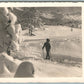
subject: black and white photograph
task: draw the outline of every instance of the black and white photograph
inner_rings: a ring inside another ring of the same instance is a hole
[[[9,7],[11,6],[5,7],[0,7],[0,78],[39,78],[43,77],[44,78],[48,77],[49,78],[54,77],[58,78],[63,77],[67,78],[68,77],[82,77],[82,59],[83,61],[82,54],[82,7],[72,6],[60,7],[62,6],[56,7],[49,7],[44,5],[44,7],[19,7]]]

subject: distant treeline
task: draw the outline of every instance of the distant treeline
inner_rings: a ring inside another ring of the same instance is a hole
[[[31,19],[31,21],[35,20],[34,23],[31,24],[34,24],[35,27],[40,27],[40,24],[42,27],[42,24],[49,25],[59,25],[68,26],[76,28],[81,28],[82,21],[81,20],[81,8],[79,7],[72,7],[62,8],[64,7],[60,8],[62,7],[50,8],[46,7],[48,8],[44,8],[40,7],[42,8],[23,8],[22,7],[23,11],[14,10],[16,11],[14,11],[18,18],[18,20],[21,24],[23,29],[27,28],[28,26],[28,22],[29,24]]]

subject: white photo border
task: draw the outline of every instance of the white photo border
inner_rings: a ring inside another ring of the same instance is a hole
[[[11,82],[16,83],[27,83],[31,82],[35,83],[40,82],[38,83],[42,82],[40,83],[44,82],[42,83],[46,82],[44,83],[49,82],[50,83],[55,82],[53,83],[60,82],[78,82],[83,83],[84,81],[84,36],[83,38],[84,34],[84,27],[83,29],[84,25],[84,2],[1,2],[0,5],[0,7],[81,7],[82,9],[82,60],[83,58],[82,67],[83,65],[82,72],[83,70],[82,75],[82,77],[61,77],[47,78],[43,77],[45,78],[0,78],[0,82],[3,83],[8,83],[6,82],[10,83],[8,82],[13,83]]]

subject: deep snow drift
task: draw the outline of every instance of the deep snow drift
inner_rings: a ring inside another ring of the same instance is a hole
[[[7,75],[5,76],[0,74],[1,76],[6,77],[13,77],[19,64],[24,61],[29,61],[33,63],[35,70],[34,78],[35,77],[78,77],[82,76],[82,33],[81,29],[73,29],[73,31],[71,32],[69,27],[55,26],[48,26],[44,28],[46,29],[45,30],[41,30],[39,29],[38,31],[34,31],[33,34],[36,36],[28,36],[28,30],[24,30],[23,33],[23,41],[20,46],[20,51],[18,51],[14,53],[12,53],[13,58],[9,58],[10,56],[6,58],[8,58],[13,62],[15,71],[12,71],[11,68],[7,67],[6,63],[5,62],[6,69],[4,66],[5,73],[7,73]],[[43,42],[44,43],[46,38],[50,38],[51,42],[50,40],[51,46],[51,51],[50,56],[51,54],[51,60],[47,60],[43,59],[45,58],[45,51],[46,50],[42,51]],[[12,66],[11,63],[7,62],[7,63],[11,64],[9,65],[10,67]]]

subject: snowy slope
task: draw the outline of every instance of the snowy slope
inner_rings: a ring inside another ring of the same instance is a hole
[[[22,44],[21,43],[21,48],[20,52],[17,52],[16,57],[17,59],[17,55],[19,55],[18,59],[22,60],[24,60],[22,61],[27,60],[32,62],[35,68],[35,77],[78,77],[82,75],[82,49],[81,34],[81,30],[79,29],[73,29],[73,32],[70,31],[70,28],[69,28],[65,26],[64,27],[60,26],[46,26],[48,27],[44,29],[46,30],[40,30],[33,32],[35,35],[36,36],[28,36],[28,32],[27,30],[25,31],[24,29],[23,34],[23,38],[24,40]],[[42,47],[44,42],[47,37],[51,39],[51,47],[52,45],[51,54],[51,61],[47,60],[42,59],[45,58],[45,51],[42,51]]]
[[[21,62],[25,61],[29,61],[33,63],[35,70],[34,78],[35,77],[78,77],[82,76],[82,44],[81,40],[82,38],[81,33],[81,29],[74,29],[72,33],[70,30],[70,28],[63,26],[65,27],[59,26],[48,26],[44,28],[46,29],[45,30],[41,30],[35,31],[32,33],[36,35],[34,36],[28,36],[28,31],[26,30],[23,31],[23,41],[20,46],[20,51],[18,51],[14,53],[12,53],[13,58],[4,54],[6,59],[5,60],[5,65],[3,66],[3,70],[6,75],[2,74],[0,74],[0,77],[13,77],[16,71],[16,69]],[[51,46],[51,50],[50,57],[51,55],[51,60],[45,60],[45,51],[46,50],[42,51],[43,42],[44,44],[45,40],[48,36],[49,37],[51,41],[50,40]],[[13,64],[15,64],[13,68],[16,67],[14,71],[11,71],[14,69],[11,69],[11,68]]]

